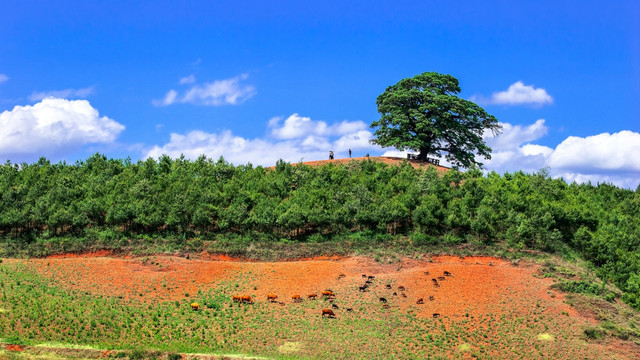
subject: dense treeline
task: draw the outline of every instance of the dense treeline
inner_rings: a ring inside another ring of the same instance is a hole
[[[139,161],[109,159],[97,153],[83,162],[51,164],[46,158],[32,164],[5,164],[0,167],[0,234],[4,247],[27,247],[68,238],[89,244],[117,244],[118,239],[143,239],[149,235],[185,239],[211,239],[228,234],[241,234],[267,240],[291,239],[301,241],[316,241],[358,231],[374,234],[408,235],[416,245],[472,243],[490,245],[497,242],[519,249],[534,249],[555,252],[571,249],[590,261],[605,278],[614,280],[626,293],[625,300],[640,308],[640,193],[607,185],[568,184],[560,179],[551,179],[544,170],[536,174],[517,173],[501,175],[494,173],[486,175],[475,169],[463,173],[452,170],[440,177],[434,168],[418,171],[409,165],[391,166],[372,161],[314,167],[279,162],[274,170],[250,165],[234,166],[222,160],[215,161],[202,157],[194,161],[164,157]]]

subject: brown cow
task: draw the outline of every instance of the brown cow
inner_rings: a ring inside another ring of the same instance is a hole
[[[197,311],[199,310],[200,306],[197,302],[193,302],[195,303],[191,303],[191,305],[190,305],[192,310]]]
[[[335,294],[330,290],[326,290],[322,292],[322,295],[326,297],[335,297]]]
[[[316,293],[312,293],[312,294],[307,295],[308,299],[314,299],[314,301],[317,297],[317,294]]]
[[[430,295],[429,298],[430,301],[433,301],[434,300],[434,296],[432,295]]]
[[[339,273],[338,279],[342,279],[342,278],[346,277],[346,275],[342,273],[340,275]]]
[[[391,289],[393,287],[389,284],[388,283],[385,287],[388,289]]]
[[[267,296],[267,300],[271,302],[275,302],[278,297],[278,296],[272,293],[269,293]]]
[[[452,277],[452,274],[448,271],[444,271],[444,275],[447,276]]]
[[[292,301],[297,303],[302,301],[301,296],[298,294],[296,294],[292,296]]]
[[[241,297],[242,303],[251,304],[253,304],[253,301],[251,296],[247,295],[242,295]]]
[[[241,296],[235,295],[233,295],[232,298],[233,302],[238,303],[240,303],[242,300]]]
[[[330,318],[336,318],[336,316],[334,312],[330,309],[322,309],[322,317],[324,318],[326,316]]]
[[[387,304],[385,303],[387,303],[387,299],[383,297],[381,297],[379,298],[380,302]]]
[[[445,277],[441,276],[439,276],[438,279],[440,281],[444,281],[445,279]]]
[[[401,291],[406,291],[406,288],[403,286],[398,286],[398,290]]]
[[[438,313],[433,313],[433,318],[439,318],[440,316],[440,314]]]
[[[424,304],[424,300],[423,298],[419,298],[416,303],[417,304]]]

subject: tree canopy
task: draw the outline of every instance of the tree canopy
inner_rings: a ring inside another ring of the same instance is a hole
[[[400,150],[410,149],[419,152],[418,159],[427,160],[427,155],[441,156],[444,151],[446,159],[456,166],[470,167],[474,165],[483,166],[475,158],[476,153],[487,159],[491,159],[491,148],[487,146],[482,136],[488,130],[496,134],[502,129],[496,118],[488,113],[481,107],[471,101],[455,96],[461,91],[458,80],[453,76],[430,72],[425,73],[401,80],[397,84],[390,86],[378,97],[376,102],[381,118],[370,125],[376,129],[373,143],[386,147],[394,147]]]

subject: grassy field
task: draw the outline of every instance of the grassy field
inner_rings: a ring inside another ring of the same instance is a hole
[[[110,357],[148,358],[178,358],[178,353],[195,358],[206,358],[205,354],[231,358],[252,356],[285,359],[311,358],[318,359],[472,359],[542,359],[632,359],[638,356],[639,314],[615,301],[616,290],[607,286],[604,296],[589,293],[591,286],[566,286],[569,281],[600,284],[585,269],[557,258],[550,258],[539,263],[508,261],[495,258],[446,256],[420,259],[404,259],[387,265],[368,258],[350,258],[281,262],[254,262],[216,261],[159,256],[138,258],[82,257],[26,260],[6,259],[0,265],[0,343],[24,346],[23,351],[1,350],[0,358],[87,358]],[[326,299],[308,300],[305,295],[331,287],[337,297],[332,304]],[[230,297],[237,294],[247,294],[253,296],[254,304],[235,304]],[[376,275],[366,293],[356,290],[364,281],[362,273]],[[323,318],[320,310],[337,306],[335,319]],[[434,286],[431,279],[443,274],[446,269],[454,275]],[[281,304],[266,301],[266,293],[277,292]],[[301,303],[292,302],[291,295],[299,293],[305,298]],[[389,309],[382,308],[380,297],[388,299]],[[195,311],[189,306],[196,301],[201,308]],[[579,292],[566,294],[559,287]],[[416,304],[417,298],[423,298],[426,304]],[[406,286],[406,291],[397,290],[399,285]]]

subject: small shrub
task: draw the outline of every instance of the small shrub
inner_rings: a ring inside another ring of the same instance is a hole
[[[129,359],[132,360],[142,360],[147,358],[145,352],[141,350],[134,350],[130,353],[129,354]]]
[[[603,333],[600,329],[591,327],[584,330],[584,333],[587,338],[592,340],[596,340],[602,337]]]
[[[172,353],[168,354],[168,360],[181,360],[182,358],[183,357],[179,354],[175,353]]]

